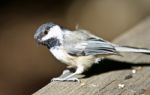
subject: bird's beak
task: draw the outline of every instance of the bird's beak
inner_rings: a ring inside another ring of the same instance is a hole
[[[37,44],[37,46],[41,45],[45,45],[43,46],[47,45],[47,42],[45,41],[41,41],[41,39],[35,39],[35,40]]]
[[[41,35],[37,34],[35,34],[34,37],[35,41],[38,45],[42,43],[41,39]]]
[[[41,43],[38,39],[35,39],[36,46],[39,46]]]
[[[37,44],[38,45],[46,45],[45,41],[42,41],[41,39],[43,35],[44,34],[37,34],[37,32],[34,36],[35,41]]]
[[[43,46],[44,42],[39,39],[35,39],[35,40],[38,45],[42,44]]]

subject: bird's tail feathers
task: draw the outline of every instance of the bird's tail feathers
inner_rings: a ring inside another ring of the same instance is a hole
[[[140,53],[146,54],[150,55],[150,49],[144,48],[140,48],[127,46],[115,46],[116,51],[121,52],[127,52]]]

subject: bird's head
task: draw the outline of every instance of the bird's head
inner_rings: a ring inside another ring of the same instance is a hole
[[[41,44],[47,46],[49,48],[55,47],[56,46],[60,46],[62,44],[63,36],[63,31],[61,27],[60,26],[50,22],[51,23],[42,24],[36,31],[34,35],[34,38],[38,44]]]

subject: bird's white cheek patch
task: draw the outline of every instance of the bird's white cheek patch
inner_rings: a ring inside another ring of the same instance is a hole
[[[45,41],[53,37],[60,38],[62,37],[62,33],[60,32],[62,32],[58,26],[53,26],[55,27],[51,28],[47,35],[46,35],[40,40]]]
[[[44,41],[49,40],[47,39],[51,38],[50,31],[48,34],[44,36],[41,40]]]

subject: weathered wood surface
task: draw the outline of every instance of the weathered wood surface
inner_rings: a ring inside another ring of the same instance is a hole
[[[120,61],[110,60],[105,60],[103,61],[99,64],[93,67],[90,71],[85,74],[89,75],[85,78],[81,79],[81,83],[73,82],[52,82],[47,85],[32,95],[144,95],[145,90],[149,87],[150,87],[150,55],[138,54],[132,53],[128,54],[126,53],[121,54],[125,57],[114,57],[116,56],[111,57],[112,59],[121,60],[121,63]],[[123,45],[127,45],[141,47],[145,47],[150,48],[150,16],[143,21],[124,34],[115,39],[114,42]]]

